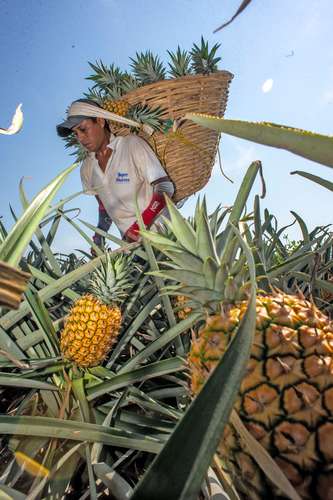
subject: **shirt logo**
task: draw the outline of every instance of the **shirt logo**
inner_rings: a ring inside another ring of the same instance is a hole
[[[121,172],[117,172],[116,181],[116,183],[125,183],[130,182],[129,175],[128,173]]]

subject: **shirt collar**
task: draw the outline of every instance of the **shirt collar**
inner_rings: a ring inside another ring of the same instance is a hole
[[[119,137],[118,137],[111,133],[109,143],[107,147],[113,150],[114,152],[116,149],[117,145],[119,141]]]
[[[107,148],[109,148],[115,151],[120,138],[111,133],[110,136],[109,145],[108,143]],[[88,154],[87,159],[89,158],[90,161],[92,161],[96,160],[95,153],[93,152],[89,153]]]

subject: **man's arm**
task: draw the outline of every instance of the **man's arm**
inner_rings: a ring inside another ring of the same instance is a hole
[[[104,206],[102,202],[98,196],[96,196],[96,197],[98,204],[98,222],[97,227],[102,230],[106,232],[108,231],[112,223],[112,221],[108,215]],[[95,232],[95,233],[92,238],[95,244],[100,247],[104,246],[105,238],[99,234]]]
[[[164,194],[171,198],[174,193],[174,188],[173,184],[168,176],[165,176],[158,179],[152,183],[153,189],[153,194],[150,203],[142,213],[141,215],[145,226],[149,228],[153,223],[156,218],[166,205]],[[129,227],[125,234],[123,238],[127,241],[138,241],[139,237],[139,226],[137,220]]]

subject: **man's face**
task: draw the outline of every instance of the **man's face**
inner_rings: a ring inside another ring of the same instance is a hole
[[[88,118],[83,120],[80,124],[73,128],[72,130],[80,144],[90,152],[98,152],[105,141],[106,137],[106,131],[104,127],[105,122],[103,118],[98,118],[94,121]]]

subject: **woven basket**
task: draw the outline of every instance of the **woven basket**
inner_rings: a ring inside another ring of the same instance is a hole
[[[140,132],[141,136],[145,138],[156,152],[163,164],[176,189],[173,199],[177,201],[181,200],[203,188],[209,180],[214,163],[218,145],[219,135],[216,131],[201,127],[188,120],[180,128],[181,136],[175,137],[172,130],[166,133],[155,132],[151,138]],[[159,106],[166,110],[163,119],[178,119],[188,112],[193,112],[223,116],[226,108],[229,85],[233,77],[231,73],[223,70],[209,75],[185,76],[177,79],[165,80],[144,86],[128,93],[123,98],[132,105],[139,104],[145,104],[153,108]],[[117,135],[125,135],[129,133],[129,129],[124,127],[117,130]]]
[[[27,283],[31,275],[11,266],[4,262],[0,260],[0,307],[4,306],[4,307],[12,309],[18,309],[19,306],[22,299],[22,295],[27,287]]]

